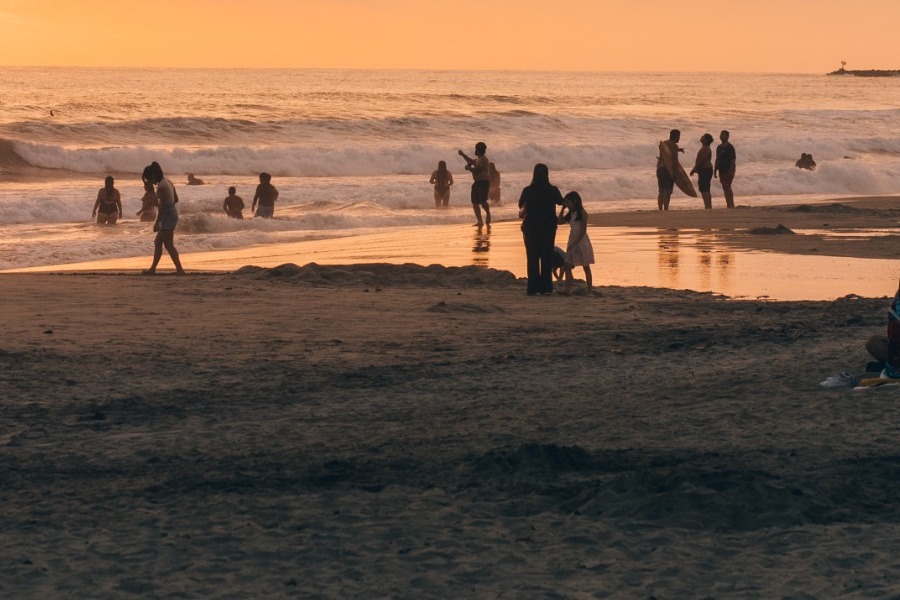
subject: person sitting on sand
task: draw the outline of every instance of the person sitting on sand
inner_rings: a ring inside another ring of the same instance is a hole
[[[187,185],[204,185],[204,180],[195,177],[193,173],[187,173]]]
[[[105,186],[99,190],[95,203],[93,207],[92,217],[96,217],[97,224],[101,224],[112,225],[116,224],[118,218],[122,218],[122,205],[119,191],[114,186],[114,179],[111,175],[105,178]]]
[[[711,194],[711,181],[713,177],[713,173],[712,152],[711,145],[714,140],[713,136],[706,132],[700,139],[701,143],[701,147],[698,151],[693,169],[691,170],[690,175],[698,174],[698,187],[703,199],[705,209],[712,209]]]
[[[243,219],[243,215],[242,212],[245,206],[244,202],[241,197],[237,196],[235,186],[228,187],[228,195],[224,200],[223,205],[223,209],[229,218]]]
[[[488,202],[490,185],[489,160],[486,156],[486,143],[478,142],[475,147],[476,158],[470,158],[461,149],[457,153],[466,160],[465,169],[471,172],[473,177],[473,183],[471,189],[471,201],[477,221],[475,225],[480,228],[485,224],[490,228],[491,222],[491,214]],[[481,211],[483,207],[486,216],[483,221]]]
[[[144,188],[145,192],[141,200],[142,204],[141,208],[136,214],[140,217],[140,221],[145,222],[155,222],[157,217],[157,208],[158,202],[155,191],[152,184],[148,181],[144,181]]]
[[[274,206],[279,194],[278,190],[271,184],[271,175],[263,171],[259,176],[260,183],[257,187],[251,206],[251,210],[256,217],[267,218],[272,218],[274,215]]]
[[[552,264],[553,276],[556,282],[561,282],[565,273],[565,251],[561,248],[557,246],[554,246],[554,254],[552,260]]]
[[[900,378],[900,284],[898,289],[888,309],[886,335],[872,335],[866,343],[866,349],[880,364],[889,378]]]
[[[816,163],[813,158],[811,154],[802,153],[800,159],[796,160],[795,166],[798,168],[811,171],[816,169]]]
[[[564,198],[565,207],[559,217],[560,223],[569,223],[570,231],[565,254],[565,294],[571,293],[572,283],[572,270],[577,266],[581,266],[585,272],[586,288],[588,292],[592,292],[592,275],[590,265],[595,262],[593,248],[587,233],[588,219],[588,213],[584,208],[580,195],[574,191],[568,193]]]
[[[669,173],[662,156],[659,156],[657,161],[656,174],[658,182],[658,211],[668,210],[675,183],[674,177]],[[678,154],[685,151],[677,146],[680,139],[680,130],[676,129],[672,129],[669,135],[669,139],[664,142],[669,148],[669,153],[675,166],[675,172],[678,173]]]
[[[438,164],[438,168],[432,173],[430,180],[430,184],[434,185],[434,194],[435,208],[448,207],[450,196],[450,189],[454,182],[452,175],[447,168],[445,161],[441,160]]]

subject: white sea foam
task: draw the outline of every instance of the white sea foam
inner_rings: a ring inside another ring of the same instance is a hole
[[[702,133],[729,129],[738,154],[738,175],[734,185],[740,204],[784,202],[841,195],[890,194],[900,190],[900,136],[895,135],[900,80],[870,81],[813,76],[694,74],[689,77],[657,74],[267,71],[19,70],[0,80],[0,180],[0,267],[11,267],[147,253],[148,226],[134,221],[142,192],[139,175],[145,165],[156,159],[178,187],[180,198],[179,247],[189,251],[339,235],[382,227],[469,222],[472,218],[468,192],[470,180],[456,149],[471,152],[475,141],[486,140],[489,156],[500,168],[505,205],[497,211],[499,218],[515,218],[514,203],[537,161],[550,165],[552,179],[563,191],[578,190],[595,211],[655,207],[657,142],[674,126],[682,129],[683,164],[692,165]],[[272,173],[280,193],[275,219],[234,221],[224,217],[221,206],[228,185],[235,185],[249,207],[261,171]],[[89,224],[91,208],[104,175],[114,174],[123,197],[125,222],[113,233]],[[428,177],[439,160],[445,160],[456,178],[449,211],[435,211]],[[814,173],[793,168],[802,152],[812,153],[819,165]],[[183,186],[187,172],[200,174],[207,186]],[[672,206],[694,206],[697,201],[676,196]],[[713,197],[721,197],[721,189],[713,183]]]

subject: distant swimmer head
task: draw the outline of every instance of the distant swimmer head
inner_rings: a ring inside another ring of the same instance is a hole
[[[478,142],[475,146],[475,153],[477,156],[481,156],[485,154],[487,146],[484,142]]]
[[[701,143],[704,145],[710,145],[714,140],[713,136],[709,133],[705,133],[700,139]]]
[[[269,173],[265,172],[261,172],[259,175],[259,179],[261,183],[270,183],[271,179],[271,175]]]
[[[228,189],[228,194],[232,196],[236,194],[236,187],[234,186],[230,186]]]
[[[676,129],[672,129],[669,135],[669,139],[676,142],[680,140],[680,136],[681,134],[680,130]]]
[[[105,186],[108,190],[109,189],[113,188],[114,184],[114,178],[111,176],[107,176],[105,179]]]

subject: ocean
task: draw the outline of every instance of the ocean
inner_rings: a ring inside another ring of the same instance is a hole
[[[536,162],[549,164],[552,181],[563,191],[579,190],[592,214],[615,210],[656,209],[656,144],[677,126],[682,132],[683,164],[692,164],[702,133],[729,129],[739,159],[734,188],[739,206],[816,201],[843,196],[890,194],[900,192],[900,138],[895,125],[900,119],[900,78],[830,77],[820,74],[611,73],[417,71],[89,69],[72,68],[2,68],[0,80],[0,270],[151,254],[149,224],[137,222],[143,166],[156,159],[179,189],[181,218],[175,242],[182,253],[338,237],[385,228],[473,222],[468,190],[470,182],[457,149],[472,153],[475,142],[483,140],[502,175],[503,205],[495,209],[495,219],[516,219],[515,203]],[[221,204],[232,184],[249,207],[260,171],[268,171],[280,192],[275,219],[227,219]],[[114,175],[124,203],[124,220],[114,228],[93,225],[90,210],[107,174]],[[429,177],[439,160],[445,160],[456,179],[449,210],[435,210]],[[812,153],[819,166],[813,173],[793,166],[802,152]],[[702,202],[675,193],[672,209],[699,208]],[[206,181],[206,186],[184,186],[189,171]],[[713,183],[714,206],[722,206],[721,189]]]

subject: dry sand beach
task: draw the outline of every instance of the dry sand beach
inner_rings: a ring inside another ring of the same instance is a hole
[[[142,278],[132,272],[33,273],[0,275],[4,331],[0,341],[0,465],[3,538],[0,583],[2,597],[600,598],[888,598],[900,595],[900,461],[896,452],[900,413],[896,390],[824,390],[817,383],[836,370],[863,370],[867,336],[883,331],[887,299],[895,291],[900,270],[884,273],[883,297],[787,302],[734,300],[710,293],[605,285],[601,260],[594,295],[525,297],[524,283],[509,272],[475,266],[425,266],[390,264],[248,266],[228,272]],[[801,207],[597,215],[604,226],[718,228],[716,246],[894,260],[888,235],[869,240],[748,233],[755,227],[890,233],[900,220],[895,198]]]

